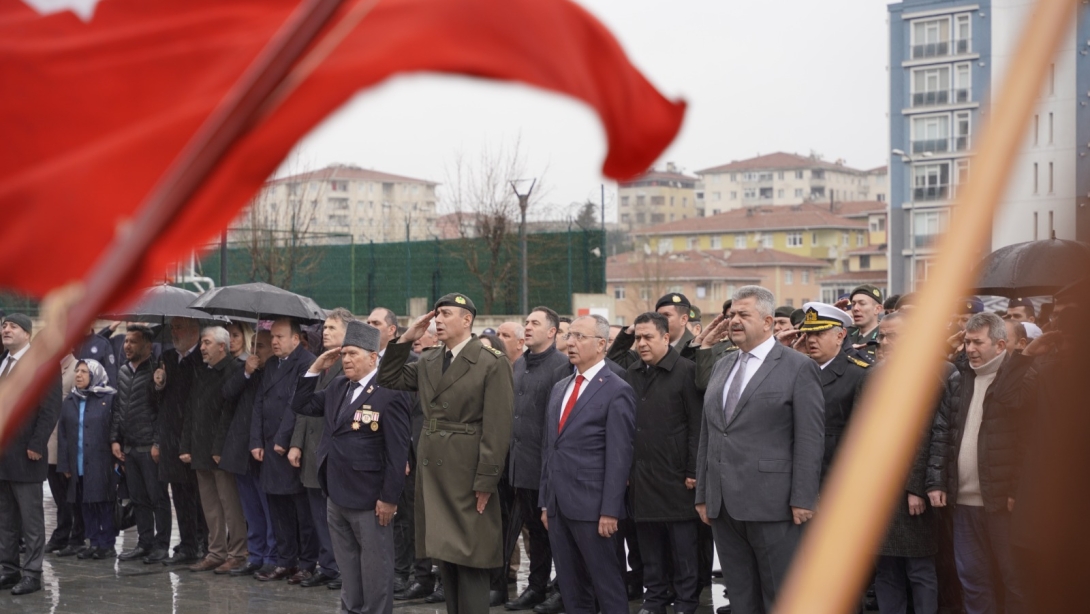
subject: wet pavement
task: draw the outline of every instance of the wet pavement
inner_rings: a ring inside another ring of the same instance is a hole
[[[235,578],[166,567],[160,564],[146,565],[139,561],[122,563],[116,560],[84,560],[47,554],[43,567],[43,591],[15,598],[7,590],[0,592],[0,614],[78,613],[101,614],[236,614],[258,612],[272,614],[308,612],[336,614],[339,610],[338,593],[324,587],[302,588],[282,582],[271,583],[259,582],[251,578]],[[445,614],[444,604],[429,604],[416,600],[395,603],[394,611],[404,614]],[[728,603],[722,595],[721,580],[716,580],[712,588],[704,591],[699,614],[712,614],[714,607]],[[46,487],[45,498],[47,538],[55,525],[55,507]],[[134,547],[136,542],[135,527],[119,535],[116,547],[118,551]],[[511,585],[511,598],[526,587],[526,566],[524,562],[517,585]],[[638,613],[640,602],[634,601],[629,603],[631,612]],[[492,609],[492,614],[506,612],[501,606]]]

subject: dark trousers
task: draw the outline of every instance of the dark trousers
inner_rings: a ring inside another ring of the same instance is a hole
[[[702,522],[697,521],[697,535],[698,543],[697,547],[698,567],[698,578],[701,588],[711,585],[712,573],[714,554],[714,540],[710,526]]]
[[[644,566],[634,520],[630,516],[619,521],[617,535],[617,549],[621,562],[622,570],[629,569],[625,573],[625,581],[627,585],[642,587],[644,583]],[[627,544],[627,556],[624,550]]]
[[[548,519],[550,543],[557,570],[558,581],[567,614],[595,614],[595,597],[603,614],[628,614],[628,602],[624,576],[625,572],[624,566],[617,553],[619,539],[616,533],[607,539],[598,535],[598,521],[582,521],[567,519],[559,508]]]
[[[102,502],[89,502],[83,501],[83,480],[81,476],[78,480],[76,494],[88,539],[91,547],[103,550],[113,549],[116,542],[117,532],[114,526],[113,510],[114,506],[113,502],[108,501]]]
[[[320,488],[316,489],[307,488],[306,492],[310,508],[310,512],[317,540],[319,545],[318,564],[326,575],[336,577],[340,574],[338,565],[334,555],[327,518],[327,498]]]
[[[256,477],[252,474],[242,475],[235,475],[240,501],[247,524],[247,543],[249,555],[249,562],[264,565],[276,565],[278,559],[276,541],[266,496],[259,488]]]
[[[180,542],[175,548],[175,552],[183,552],[196,555],[207,550],[208,530],[202,509],[195,477],[191,482],[173,482],[169,484],[175,512],[178,522]]]
[[[393,542],[391,525],[381,526],[373,510],[358,510],[340,507],[330,500],[327,505],[328,524],[336,557],[343,565],[341,597],[341,612],[348,614],[390,614],[393,610]]]
[[[309,503],[305,491],[297,494],[287,495],[266,494],[276,540],[278,561],[277,566],[290,568],[295,567],[305,570],[313,571],[317,563],[319,547],[310,513]]]
[[[788,569],[802,535],[802,525],[796,525],[790,520],[771,522],[738,521],[729,516],[726,509],[721,509],[717,518],[712,519],[712,528],[725,583],[729,593],[733,614],[763,614],[770,611],[775,598],[782,586]]]
[[[906,557],[878,556],[874,586],[880,612],[884,614],[907,614],[910,593],[914,614],[936,614],[938,610],[938,579],[934,557]]]
[[[515,489],[515,494],[523,514],[523,523],[529,534],[529,541],[527,548],[529,559],[529,580],[528,587],[542,594],[546,594],[552,566],[552,553],[548,532],[542,523],[539,503],[539,490],[521,489]]]
[[[673,600],[675,613],[693,613],[699,604],[700,585],[698,571],[697,550],[698,544],[696,520],[675,522],[636,522],[636,529],[644,568],[643,583],[645,587],[643,609],[659,614],[663,614],[671,600],[671,595],[677,592]]]
[[[134,508],[138,537],[138,546],[150,550],[165,550],[169,548],[172,526],[172,519],[169,494],[166,483],[158,480],[158,468],[149,451],[142,452],[130,449],[125,451],[125,461],[126,483]]]
[[[43,491],[41,482],[19,482],[0,480],[0,573],[7,574],[18,573],[40,579],[41,575],[45,541]],[[20,537],[26,545],[26,551],[20,564]]]
[[[505,541],[511,521],[510,513],[514,498],[514,491],[509,484],[506,477],[501,477],[494,500],[500,504],[501,514],[501,539]],[[509,572],[508,568],[502,566],[490,569],[490,586],[492,590],[508,594],[507,576]]]
[[[445,594],[447,614],[485,614],[489,612],[490,569],[469,567],[441,561],[439,565]]]
[[[69,545],[82,545],[84,538],[84,526],[82,514],[76,505],[68,503],[67,499],[69,486],[69,478],[56,470],[57,465],[49,465],[48,474],[48,481],[50,492],[56,507],[56,527],[50,536],[49,541],[62,547]]]
[[[415,524],[414,520],[415,506],[415,483],[416,471],[414,466],[406,478],[404,487],[398,502],[398,513],[394,518],[393,529],[395,552],[395,575],[405,578],[412,574],[415,580],[425,586],[434,584],[431,558],[416,558],[415,545]]]
[[[962,584],[964,605],[967,614],[974,614],[999,611],[996,595],[1002,595],[1005,614],[1022,614],[1027,611],[1022,584],[1017,572],[1010,542],[1010,514],[1006,511],[988,512],[981,506],[960,505],[954,508],[954,552],[959,578]],[[994,584],[995,580],[1002,582],[1001,591]]]

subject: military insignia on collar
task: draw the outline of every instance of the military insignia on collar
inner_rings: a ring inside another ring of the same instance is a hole
[[[456,296],[454,300],[455,300],[455,302],[461,305],[465,305],[466,304],[466,300],[464,297],[460,296]]]
[[[871,364],[858,358],[854,356],[848,356],[849,361],[863,368],[870,368]]]
[[[372,386],[368,386],[370,387],[366,390],[366,393],[370,394],[373,392],[374,388],[373,384]]]

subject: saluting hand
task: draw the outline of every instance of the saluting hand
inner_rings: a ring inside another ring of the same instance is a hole
[[[406,343],[415,341],[419,339],[425,334],[432,320],[436,315],[437,311],[433,310],[419,318],[413,323],[399,339],[399,343]]]
[[[326,351],[316,358],[309,369],[309,373],[315,374],[319,374],[326,369],[332,367],[340,356],[340,348],[338,347]]]

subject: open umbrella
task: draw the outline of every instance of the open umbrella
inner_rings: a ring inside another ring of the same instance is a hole
[[[1028,242],[1003,247],[988,255],[975,267],[974,274],[977,280],[977,287],[973,291],[978,294],[1014,297],[1051,295],[1061,288],[1085,276],[1085,271],[1090,270],[1090,243],[1053,239]]]
[[[198,298],[198,294],[183,288],[167,285],[158,285],[145,290],[140,299],[129,309],[121,313],[103,314],[101,318],[118,321],[141,322],[164,325],[170,317],[184,317],[202,320],[211,320],[216,319],[205,312],[190,308],[190,304]]]
[[[306,321],[317,321],[325,319],[325,311],[310,298],[261,282],[220,287],[205,293],[189,305],[191,308],[222,316],[267,319],[279,317],[288,317]]]

